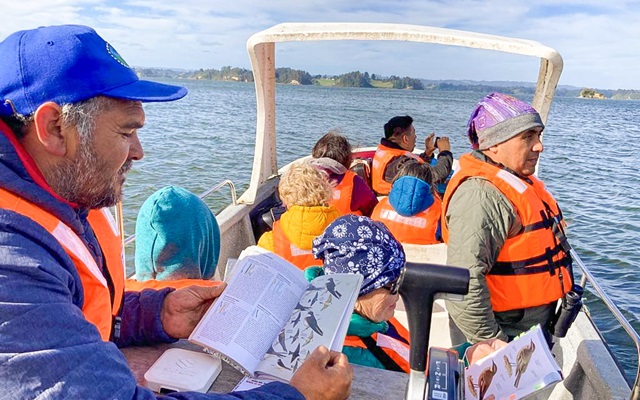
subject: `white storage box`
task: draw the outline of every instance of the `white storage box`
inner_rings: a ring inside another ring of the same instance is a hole
[[[168,393],[176,391],[193,391],[206,393],[221,371],[222,367],[220,359],[204,352],[198,352],[177,348],[172,348],[165,351],[160,357],[149,369],[143,376],[147,382],[147,387],[157,393]]]

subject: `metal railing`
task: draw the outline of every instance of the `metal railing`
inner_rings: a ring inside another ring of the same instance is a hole
[[[216,192],[226,185],[230,186],[231,198],[231,202],[233,206],[237,205],[237,195],[236,191],[235,186],[231,180],[225,180],[205,191],[198,196],[201,200]],[[123,242],[125,247],[131,243],[135,240],[135,233],[126,238]],[[119,214],[118,217],[119,221],[123,221],[123,217],[122,212],[119,206],[117,212]]]
[[[639,365],[636,371],[635,381],[631,389],[631,400],[640,400],[640,337],[635,330],[613,302],[598,283],[595,278],[583,262],[575,251],[571,248],[570,252],[573,259],[579,266],[582,271],[582,275],[580,283],[583,289],[588,281],[598,294],[609,310],[634,342],[639,359]]]

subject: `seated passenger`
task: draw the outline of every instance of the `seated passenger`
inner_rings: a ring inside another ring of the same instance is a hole
[[[308,268],[304,273],[309,280],[323,274],[346,273],[362,274],[364,278],[349,326],[343,352],[351,363],[389,370],[409,372],[409,362],[393,349],[377,346],[378,335],[383,334],[388,336],[401,347],[409,348],[409,335],[407,329],[393,317],[396,304],[399,298],[397,282],[405,262],[405,255],[401,245],[383,224],[365,217],[346,215],[339,218],[329,225],[322,235],[314,241],[313,251],[315,256],[323,261],[323,267]]]
[[[314,240],[313,251],[315,256],[323,260],[323,267],[310,267],[305,270],[305,276],[309,281],[322,274],[346,273],[361,274],[364,278],[352,316],[343,348],[343,352],[351,363],[377,368],[409,373],[409,362],[401,353],[409,354],[409,332],[394,316],[395,307],[398,300],[399,278],[405,263],[405,255],[401,245],[383,224],[365,217],[345,215],[332,222],[321,236]],[[499,340],[489,340],[472,346],[468,342],[454,347],[460,358],[464,355],[470,364],[507,344]],[[406,350],[400,353],[390,347],[377,345],[384,334],[386,341]]]
[[[206,204],[197,196],[181,187],[173,186],[166,186],[149,196],[140,208],[136,221],[135,260],[135,272],[137,281],[127,280],[126,285],[127,290],[140,290],[146,288],[171,287],[181,287],[193,284],[208,286],[216,285],[219,283],[211,281],[215,272],[220,251],[220,230],[214,215]]]
[[[402,164],[411,160],[417,160],[423,168],[432,170],[433,182],[438,183],[444,182],[452,171],[453,160],[448,137],[440,137],[437,141],[433,132],[429,134],[425,140],[425,151],[419,155],[413,153],[416,142],[416,135],[412,116],[394,116],[384,126],[385,138],[382,138],[374,156],[372,166],[372,188],[379,195],[387,195],[391,188],[391,184]],[[434,166],[430,166],[435,149],[439,150],[437,161]]]
[[[431,170],[423,168],[421,164],[411,161],[402,165],[394,182],[388,197],[383,198],[373,211],[371,218],[385,224],[397,240],[402,243],[415,244],[434,244],[442,242],[440,231],[441,201],[431,184]]]
[[[333,197],[329,203],[334,206],[343,214],[352,214],[369,216],[378,202],[376,195],[363,179],[354,172],[349,170],[352,160],[352,148],[347,138],[339,133],[332,131],[320,138],[313,148],[311,163],[315,166],[322,168],[329,176],[330,181],[334,184]]]
[[[307,162],[298,162],[291,165],[289,169],[282,175],[278,188],[279,196],[287,210],[282,215],[280,219],[273,224],[273,230],[262,234],[257,245],[279,255],[302,269],[312,265],[322,265],[321,261],[315,259],[311,251],[313,239],[320,235],[329,224],[341,215],[335,207],[328,204],[332,196],[332,187],[326,174]]]

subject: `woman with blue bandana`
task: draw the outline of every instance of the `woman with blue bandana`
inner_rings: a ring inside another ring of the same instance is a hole
[[[313,241],[313,252],[315,257],[324,261],[323,267],[312,267],[305,270],[306,277],[310,280],[322,274],[346,273],[361,274],[364,278],[350,323],[343,351],[351,363],[377,368],[408,372],[409,337],[408,332],[393,316],[398,298],[398,280],[405,263],[405,255],[401,245],[383,224],[362,216],[345,215],[332,222],[321,235]],[[377,343],[387,343],[384,348]]]

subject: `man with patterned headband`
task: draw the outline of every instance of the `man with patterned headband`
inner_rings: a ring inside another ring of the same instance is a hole
[[[468,122],[468,135],[474,151],[460,158],[460,170],[454,174],[446,190],[443,202],[442,235],[448,245],[447,264],[469,268],[471,273],[469,293],[462,302],[447,301],[447,308],[452,319],[470,342],[493,338],[507,340],[539,323],[545,327],[553,315],[558,300],[572,288],[571,260],[565,249],[562,215],[556,202],[543,183],[533,175],[543,146],[541,136],[544,126],[538,112],[529,105],[515,98],[499,93],[491,93],[477,104]]]
[[[213,300],[220,294],[225,286],[124,292],[123,253],[119,230],[107,208],[121,199],[125,173],[144,155],[137,133],[146,121],[142,103],[178,100],[188,94],[185,88],[140,80],[117,52],[92,29],[84,26],[65,25],[16,32],[0,43],[0,288],[0,383],[3,398],[16,399],[39,398],[81,399],[139,399],[156,398],[152,391],[136,385],[136,380],[117,346],[169,343],[188,336]],[[353,371],[343,355],[320,348],[309,357],[293,377],[291,384],[273,383],[254,390],[226,395],[190,393],[171,394],[166,397],[209,399],[289,399],[348,398]]]

